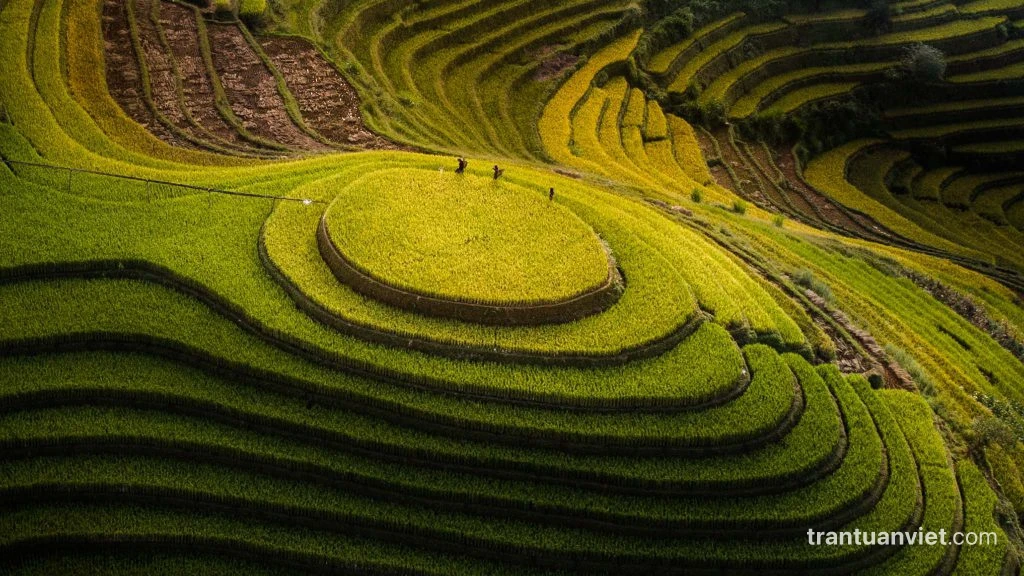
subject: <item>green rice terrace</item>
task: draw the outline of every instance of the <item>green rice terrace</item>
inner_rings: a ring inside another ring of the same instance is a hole
[[[1024,6],[1020,0],[124,0],[0,0],[0,574],[332,575],[819,574],[1002,576],[1019,573],[1024,544]]]

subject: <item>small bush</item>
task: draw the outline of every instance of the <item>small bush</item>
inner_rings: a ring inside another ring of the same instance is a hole
[[[234,17],[234,9],[233,0],[213,0],[213,10],[215,18],[219,20],[227,20]]]
[[[811,289],[825,300],[828,304],[834,304],[835,300],[834,296],[829,286],[818,279],[812,286]]]
[[[946,61],[943,52],[932,46],[923,43],[919,43],[907,48],[901,61],[901,66],[906,74],[912,79],[927,82],[941,81],[944,77],[946,68]]]
[[[924,396],[933,396],[936,388],[934,382],[931,377],[910,354],[901,348],[888,344],[885,348],[886,354],[909,374],[916,384],[918,388]]]
[[[814,292],[829,304],[834,304],[834,296],[829,286],[820,280],[808,269],[802,268],[793,275],[795,283]]]
[[[773,219],[773,223],[776,227],[781,228],[784,226],[785,218],[783,215],[776,215]]]
[[[789,116],[777,111],[765,111],[753,115],[739,123],[738,127],[745,137],[755,140],[759,139],[771,144],[779,144],[793,139],[795,128]]]
[[[868,9],[865,19],[866,26],[873,32],[877,34],[884,32],[890,29],[892,22],[892,10],[889,4],[886,0],[874,0]]]
[[[868,380],[872,388],[876,390],[880,389],[884,386],[885,382],[883,375],[879,373],[875,372],[868,375]]]
[[[704,103],[698,104],[696,112],[698,118],[701,124],[709,128],[723,125],[727,120],[725,108],[724,104],[717,100]]]
[[[1017,440],[1012,429],[1005,423],[996,416],[982,416],[975,419],[972,423],[973,437],[971,443],[975,449],[982,449],[993,444],[998,445],[1004,448],[1012,448]]]
[[[1024,405],[1014,401],[1006,401],[984,394],[976,394],[974,398],[990,410],[994,416],[998,418],[1012,430],[1017,440],[1024,441]]]
[[[690,195],[691,200],[695,203],[702,203],[702,191],[698,188],[693,188]]]
[[[814,274],[809,269],[803,268],[794,273],[794,280],[797,284],[806,288],[810,286],[814,279]]]
[[[733,200],[732,210],[734,213],[742,215],[746,213],[747,207],[747,203],[742,200]]]
[[[267,0],[240,0],[239,7],[239,17],[250,26],[257,25],[261,23],[267,9]]]
[[[413,107],[418,105],[418,102],[414,94],[408,91],[404,90],[399,90],[396,94],[398,100],[403,106],[408,107]]]

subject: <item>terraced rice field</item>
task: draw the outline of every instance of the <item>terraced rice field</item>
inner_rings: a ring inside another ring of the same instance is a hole
[[[822,15],[789,15],[779,23],[728,17],[695,31],[693,37],[663,50],[651,58],[651,73],[662,75],[661,85],[704,110],[721,110],[725,119],[743,126],[783,121],[790,117],[865,98],[863,90],[882,84],[900,70],[902,52],[918,41],[941,49],[948,57],[948,81],[917,101],[900,100],[897,88],[889,102],[874,103],[895,146],[916,154],[918,162],[935,163],[920,156],[938,147],[950,163],[983,173],[1011,171],[1020,161],[1020,150],[1012,144],[1020,139],[1020,39],[1006,38],[1000,31],[1017,12],[1014,3],[974,3],[957,19],[949,4],[902,5],[888,32],[872,35],[858,25],[870,16],[852,9]],[[978,222],[976,214],[949,214],[940,208],[942,225],[934,223],[934,216],[914,205],[908,214],[901,203],[876,204],[877,193],[841,183],[860,170],[854,161],[864,147],[877,145],[872,139],[818,157],[808,166],[810,182],[818,191],[901,236],[899,242],[925,251],[938,250],[979,262],[967,266],[979,269],[998,258],[1017,277],[1023,270],[999,254],[1001,248],[977,249],[989,240],[964,240],[976,226],[979,236],[990,236],[989,225]],[[820,210],[807,210],[796,193],[772,194],[763,176],[759,179],[746,174],[748,165],[758,172],[755,162],[730,160],[724,135],[716,138],[728,177],[718,178],[753,202],[821,226]],[[865,237],[864,227],[829,219],[850,234]],[[696,43],[708,48],[682,61],[674,56]],[[729,36],[702,43],[701,38],[728,26]],[[1017,232],[1003,228],[996,235],[1012,241],[1007,247],[1012,252]],[[1009,226],[1005,218],[982,218],[1002,227]],[[936,196],[927,185],[915,198]],[[887,184],[907,187],[895,182],[901,174],[893,171]],[[972,201],[954,203],[961,213]],[[985,215],[992,216],[995,209],[985,208]]]
[[[1019,10],[1012,2],[972,2],[959,12],[946,2],[900,2],[889,32],[867,34],[862,9],[764,20],[728,6],[657,42],[651,5],[614,0],[350,1],[6,0],[0,3],[0,572],[6,574],[1016,574],[1022,548],[1024,405],[1024,176],[1010,163],[1019,153],[1016,53],[998,30]],[[792,144],[763,141],[744,129],[744,119],[791,115],[877,82],[917,40],[935,43],[963,60],[977,52],[981,69],[962,64],[930,101],[887,106],[876,138],[855,139],[804,161]],[[983,544],[879,545],[859,541],[813,544],[814,533],[939,533],[985,534]],[[699,122],[693,107],[719,108],[732,123]],[[949,149],[942,164],[921,152],[937,142]]]

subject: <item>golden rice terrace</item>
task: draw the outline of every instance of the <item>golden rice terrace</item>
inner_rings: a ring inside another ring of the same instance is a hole
[[[0,573],[23,575],[562,575],[771,574],[997,576],[1018,574],[1024,547],[1024,8],[1022,0],[719,0],[489,0],[0,0]]]

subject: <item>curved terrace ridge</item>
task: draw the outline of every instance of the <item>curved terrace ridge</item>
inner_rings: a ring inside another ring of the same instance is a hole
[[[624,280],[608,247],[584,220],[550,196],[475,175],[388,170],[359,179],[336,197],[321,217],[317,229],[318,250],[336,278],[365,296],[418,313],[486,324],[525,325],[567,322],[601,312],[616,303],[624,288]]]

